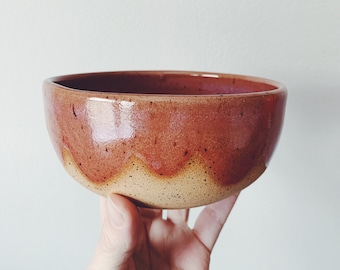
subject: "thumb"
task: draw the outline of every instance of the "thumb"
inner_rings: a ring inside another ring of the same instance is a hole
[[[112,270],[129,269],[132,262],[131,258],[138,241],[139,229],[142,228],[141,221],[138,210],[134,204],[124,197],[116,194],[112,194],[107,198],[101,198],[101,204],[102,226],[99,242],[95,252],[94,257],[88,269],[89,270],[104,270],[108,269]]]

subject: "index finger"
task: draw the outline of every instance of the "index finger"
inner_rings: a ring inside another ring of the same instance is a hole
[[[195,223],[193,230],[196,235],[201,242],[206,246],[209,251],[212,251],[218,237],[227,219],[236,201],[239,194],[239,192],[227,198],[218,202],[208,205],[204,208],[198,217]]]

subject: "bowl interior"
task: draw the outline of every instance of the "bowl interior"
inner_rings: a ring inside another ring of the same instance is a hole
[[[195,73],[147,72],[126,72],[122,73],[116,72],[106,73],[96,73],[84,75],[78,75],[54,78],[53,82],[68,88],[80,90],[103,92],[125,93],[138,94],[183,95],[214,95],[237,94],[241,94],[268,91],[277,89],[280,87],[268,81],[256,81],[240,75],[226,75]]]

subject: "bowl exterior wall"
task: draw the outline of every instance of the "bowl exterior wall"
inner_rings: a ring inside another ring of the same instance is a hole
[[[185,208],[214,202],[228,196],[252,183],[267,167],[279,137],[283,122],[286,98],[286,90],[271,91],[250,95],[173,96],[120,94],[73,90],[48,82],[44,82],[44,99],[47,127],[58,156],[72,176],[88,188],[104,196],[112,192],[116,192],[130,197],[141,205],[164,208]],[[143,172],[143,178],[138,172]]]

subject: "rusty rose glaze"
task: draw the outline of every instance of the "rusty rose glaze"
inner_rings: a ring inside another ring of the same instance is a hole
[[[62,153],[65,148],[69,151],[82,173],[91,181],[98,184],[103,183],[120,172],[130,157],[137,157],[161,178],[174,175],[180,171],[193,155],[200,155],[205,162],[211,177],[220,185],[227,185],[236,183],[246,176],[254,166],[267,165],[272,154],[282,126],[286,96],[286,91],[283,86],[270,81],[234,75],[170,72],[120,72],[77,75],[53,78],[44,82],[45,107],[48,128],[59,157],[63,159]]]

